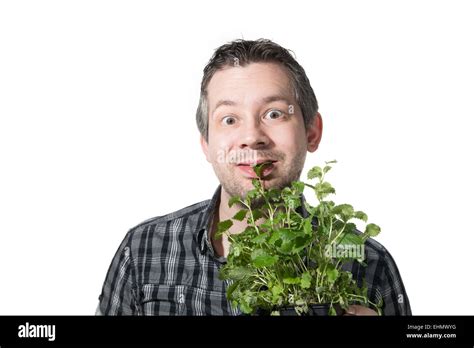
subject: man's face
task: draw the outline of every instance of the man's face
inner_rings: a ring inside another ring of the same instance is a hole
[[[251,165],[265,161],[273,161],[263,173],[265,188],[275,187],[282,188],[299,179],[305,160],[307,151],[314,152],[317,148],[321,135],[322,127],[320,115],[318,114],[312,127],[306,131],[302,114],[295,98],[291,82],[285,70],[280,65],[272,63],[252,63],[244,67],[228,67],[215,73],[208,84],[208,112],[209,118],[208,143],[201,136],[201,144],[207,159],[211,164],[223,188],[228,195],[244,198],[246,193],[253,188],[252,179],[256,177]]]

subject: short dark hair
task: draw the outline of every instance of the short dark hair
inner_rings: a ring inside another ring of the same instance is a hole
[[[223,45],[216,50],[203,71],[204,73],[201,84],[201,91],[199,103],[196,114],[196,120],[198,128],[203,137],[208,141],[208,117],[207,88],[210,81],[215,72],[229,66],[235,66],[237,61],[239,66],[244,66],[251,63],[266,62],[271,62],[279,64],[285,67],[289,75],[294,91],[297,103],[302,111],[305,126],[306,130],[313,120],[315,115],[318,111],[318,103],[316,97],[304,70],[302,66],[297,62],[289,50],[286,49],[268,39],[246,40],[239,39]]]

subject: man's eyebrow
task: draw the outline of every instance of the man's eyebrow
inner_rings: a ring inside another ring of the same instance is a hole
[[[263,102],[267,104],[273,102],[278,101],[282,101],[288,103],[286,104],[291,104],[289,99],[286,97],[282,95],[274,95],[270,96],[263,98]]]
[[[282,95],[273,95],[265,97],[261,100],[266,104],[277,101],[282,101],[288,103],[286,104],[291,104],[288,98]],[[219,100],[214,108],[214,111],[218,109],[221,106],[234,106],[238,104],[234,101],[230,100]]]
[[[221,106],[235,106],[237,103],[231,100],[219,100],[216,104],[215,108],[214,106],[214,111],[218,109]]]

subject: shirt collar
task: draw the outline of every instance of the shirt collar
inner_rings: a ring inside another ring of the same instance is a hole
[[[219,185],[215,191],[212,198],[209,203],[205,210],[200,224],[198,230],[197,240],[200,252],[204,254],[208,249],[212,255],[214,251],[210,242],[209,238],[209,234],[208,232],[210,228],[211,222],[214,216],[215,209],[217,208],[220,201],[221,189],[221,185]]]

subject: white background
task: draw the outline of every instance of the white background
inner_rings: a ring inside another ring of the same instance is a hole
[[[472,199],[474,192],[472,178],[474,63],[472,1],[169,1],[94,1],[1,1],[0,12],[0,314],[93,314],[111,259],[128,229],[150,217],[162,215],[210,197],[219,183],[199,147],[195,116],[202,70],[216,47],[235,38],[268,38],[294,51],[307,73],[318,98],[324,121],[324,132],[319,151],[308,156],[304,173],[311,167],[336,158],[338,162],[328,179],[337,188],[336,202],[349,203],[368,213],[370,220],[382,226],[382,233],[377,239],[391,252],[400,270],[415,314],[474,314],[473,248]]]

